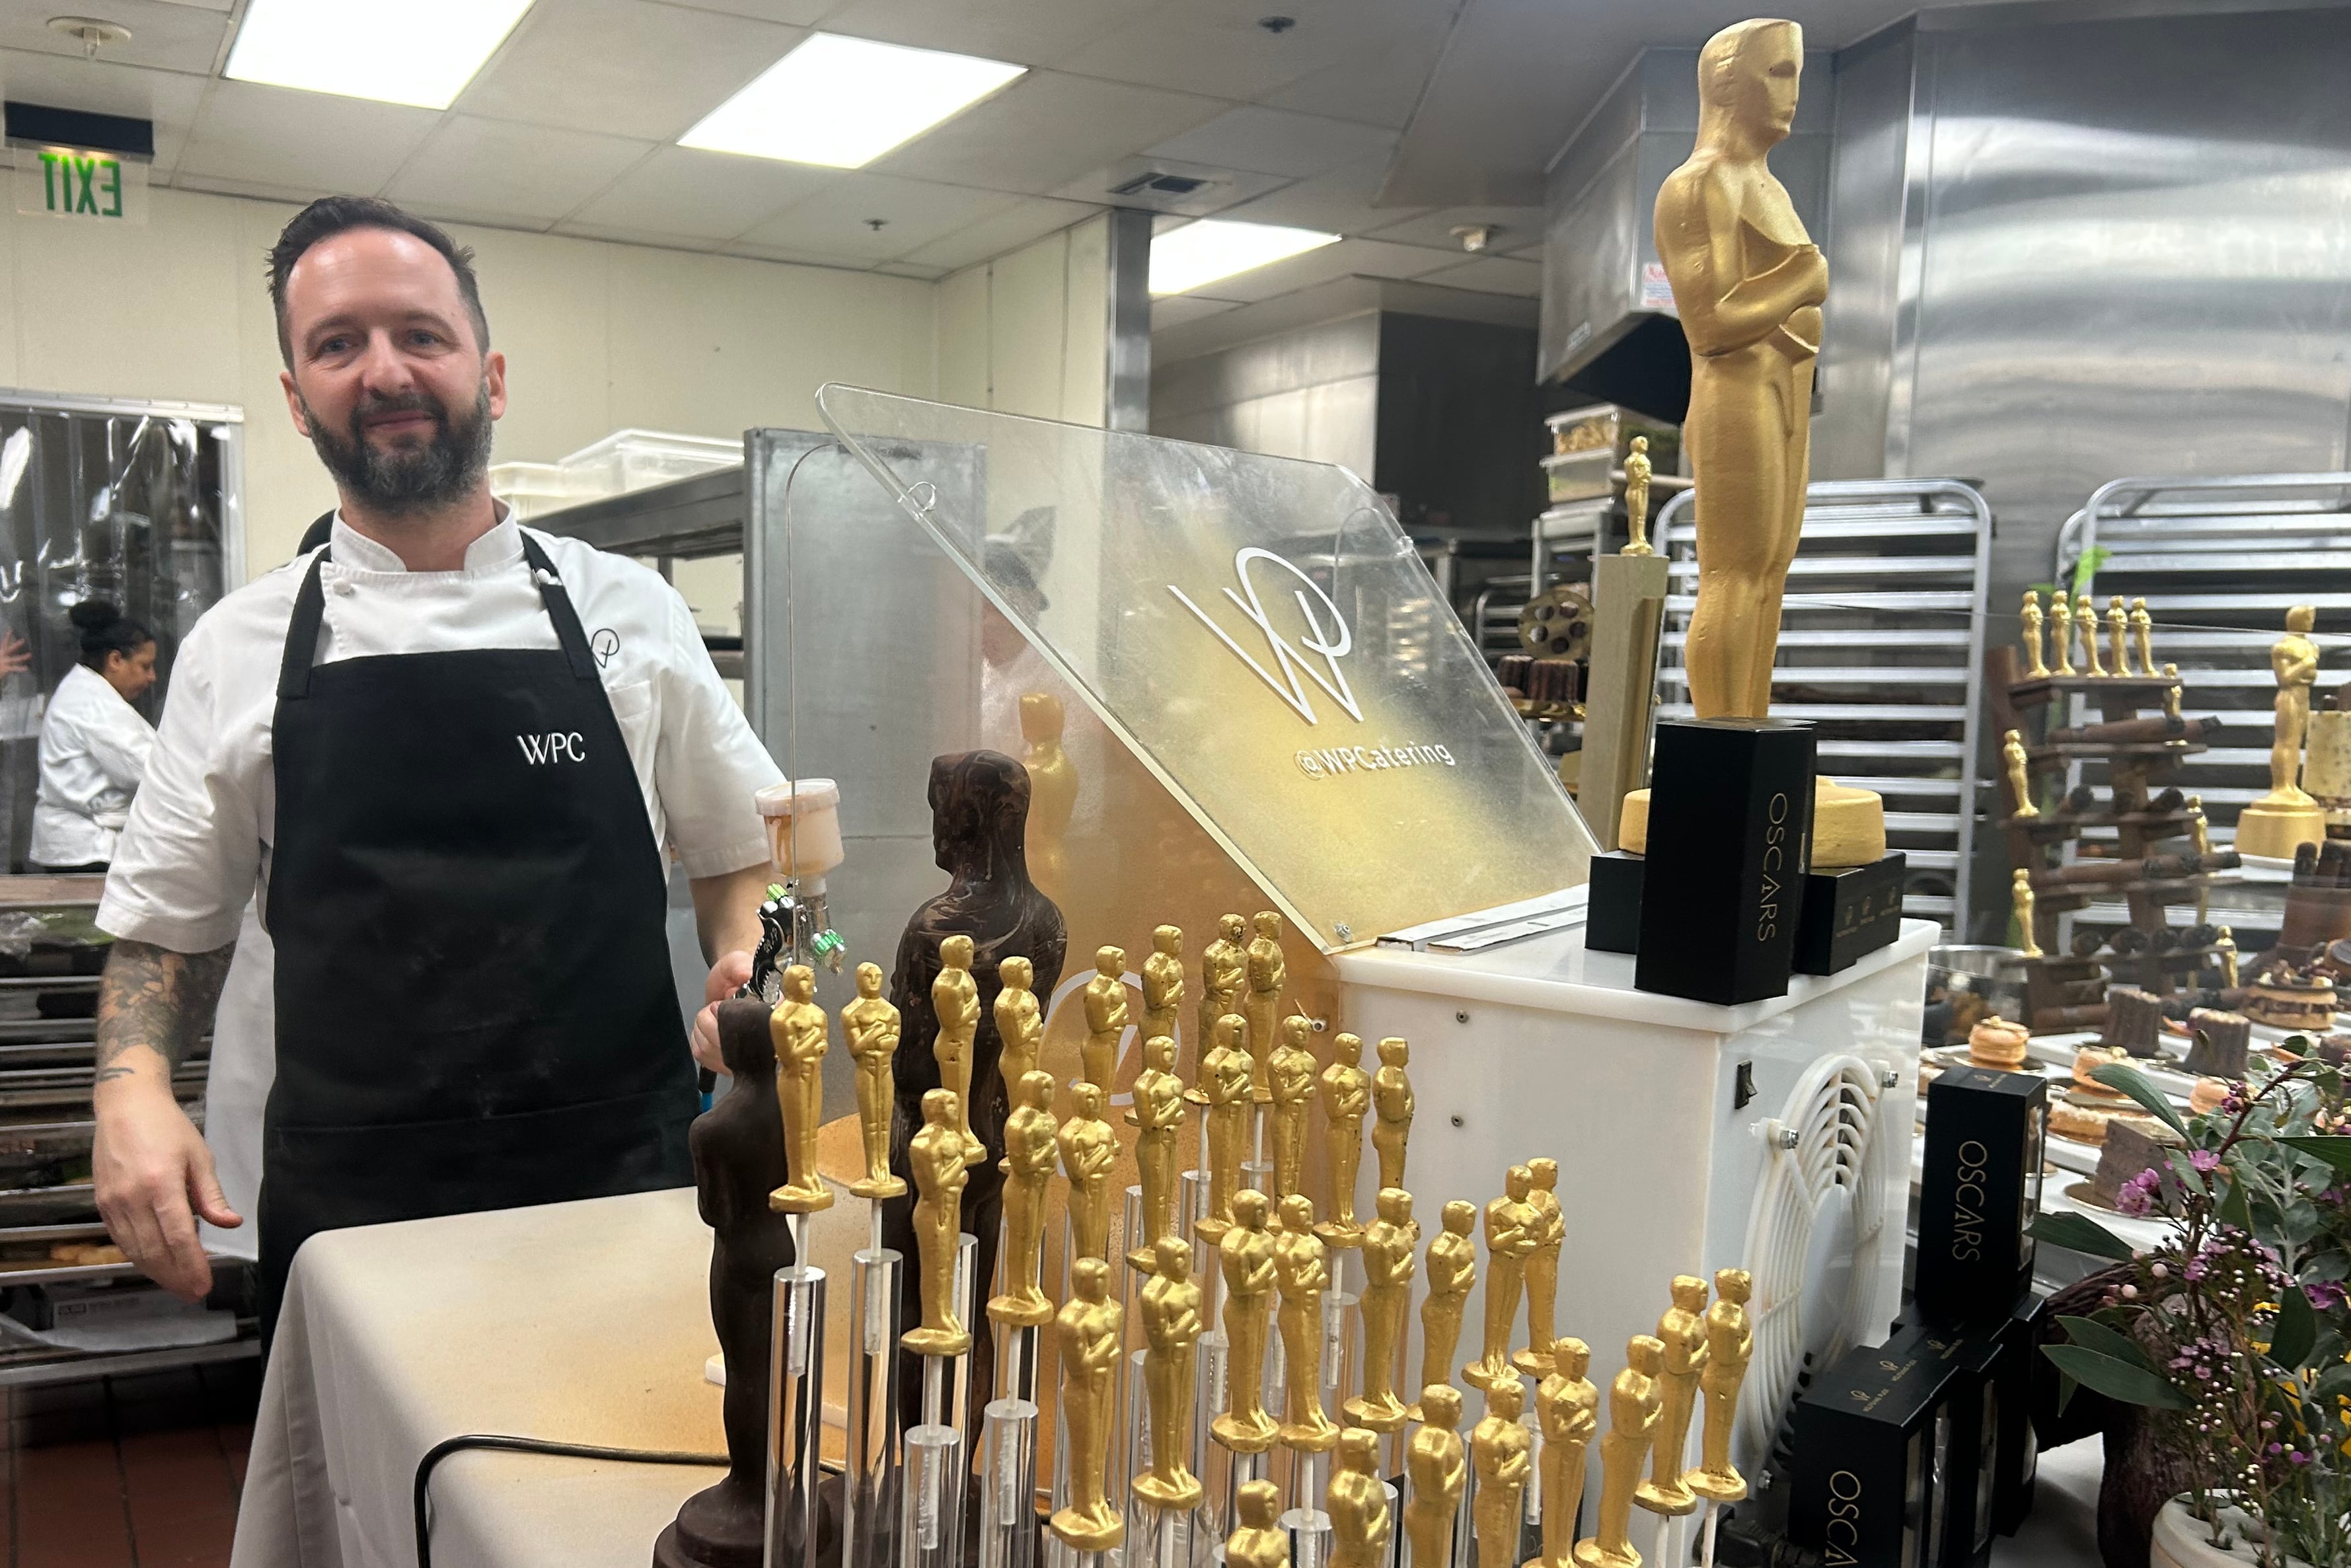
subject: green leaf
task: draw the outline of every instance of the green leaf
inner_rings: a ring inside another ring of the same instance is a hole
[[[2250,1201],[2249,1183],[2241,1179],[2231,1179],[2216,1208],[2217,1217],[2222,1223],[2233,1226],[2250,1234],[2256,1230]]]
[[[2030,1233],[2039,1239],[2085,1254],[2125,1261],[2130,1260],[2134,1251],[2129,1244],[2087,1216],[2068,1212],[2053,1212],[2038,1215],[2030,1228]]]
[[[2301,1367],[2313,1350],[2317,1333],[2316,1319],[2305,1293],[2298,1287],[2290,1287],[2282,1292],[2269,1354],[2270,1360],[2289,1371]]]
[[[2119,1062],[2110,1062],[2095,1070],[2093,1074],[2095,1080],[2127,1095],[2185,1138],[2188,1129],[2168,1097],[2138,1071]]]
[[[2081,1386],[2077,1381],[2061,1370],[2058,1381],[2059,1385],[2056,1405],[2056,1413],[2061,1417],[2064,1415],[2073,1397]]]
[[[2322,1329],[2314,1346],[2305,1357],[2304,1367],[2329,1367],[2343,1364],[2346,1344],[2342,1335],[2330,1329]]]
[[[2128,1404],[2163,1409],[2189,1409],[2190,1402],[2162,1377],[2151,1371],[2102,1355],[2075,1344],[2043,1345],[2043,1354],[2067,1374],[2094,1391]]]
[[[2322,1404],[2329,1402],[2339,1396],[2351,1396],[2351,1364],[2338,1362],[2326,1369],[2318,1378],[2313,1388],[2313,1396]]]
[[[2065,1329],[2069,1342],[2099,1354],[2137,1365],[2151,1373],[2156,1370],[2141,1347],[2126,1334],[2090,1318],[2061,1315],[2057,1321]]]
[[[2351,1136],[2338,1135],[2302,1135],[2280,1138],[2279,1142],[2321,1160],[2339,1173],[2351,1174]]]
[[[2113,556],[2113,551],[2105,547],[2093,547],[2083,553],[2074,569],[2074,591],[2076,597],[2090,592],[2094,585],[2095,572]]]

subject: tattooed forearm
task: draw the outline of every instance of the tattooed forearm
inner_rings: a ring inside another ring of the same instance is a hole
[[[188,955],[139,941],[119,940],[112,944],[99,989],[96,1037],[97,1083],[151,1071],[141,1053],[153,1053],[166,1078],[210,1024],[234,951],[234,943],[206,953]]]

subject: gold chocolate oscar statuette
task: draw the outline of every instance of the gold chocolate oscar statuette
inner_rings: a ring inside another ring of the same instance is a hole
[[[1030,958],[1018,956],[1005,958],[999,965],[1000,989],[993,1009],[1000,1047],[998,1070],[1008,1091],[1017,1090],[1025,1075],[1040,1069],[1044,1029],[1041,1006],[1033,992],[1034,970]],[[1017,1097],[1008,1092],[1008,1101]]]
[[[1524,1490],[1532,1472],[1531,1437],[1521,1421],[1523,1393],[1519,1382],[1512,1377],[1487,1390],[1484,1415],[1472,1429],[1471,1456],[1478,1478],[1473,1521],[1478,1568],[1517,1568]]]
[[[1706,1357],[1699,1382],[1706,1410],[1699,1467],[1685,1474],[1682,1484],[1698,1496],[1723,1505],[1742,1500],[1748,1486],[1731,1461],[1730,1448],[1740,1392],[1753,1349],[1751,1328],[1744,1307],[1751,1291],[1751,1278],[1744,1269],[1722,1269],[1715,1274],[1716,1301],[1705,1314]]]
[[[2002,753],[2007,779],[2015,804],[2011,816],[2017,820],[2036,818],[2041,814],[2033,800],[2029,770],[2029,758],[2019,729],[2009,729],[2003,737]]]
[[[2076,595],[2074,609],[2074,622],[2081,640],[2085,675],[2094,678],[2105,678],[2110,674],[2102,665],[2098,632],[2099,621],[2095,604],[2088,593],[2083,592]]]
[[[1123,1512],[1108,1500],[1108,1474],[1117,1372],[1122,1361],[1123,1306],[1107,1297],[1109,1265],[1099,1258],[1085,1257],[1073,1263],[1071,1277],[1074,1298],[1062,1307],[1056,1323],[1061,1374],[1060,1416],[1068,1437],[1069,1505],[1052,1514],[1049,1526],[1059,1540],[1077,1552],[1100,1552],[1123,1543],[1125,1531]]]
[[[970,1133],[968,1121],[972,1065],[980,1012],[977,985],[969,971],[974,953],[973,938],[960,933],[943,939],[940,948],[942,968],[931,989],[937,1029],[933,1048],[942,1087],[955,1094],[958,1129],[967,1165],[977,1165],[987,1156],[984,1145]]]
[[[1476,1282],[1476,1249],[1472,1237],[1479,1211],[1467,1200],[1450,1200],[1440,1208],[1440,1230],[1431,1240],[1426,1255],[1426,1294],[1420,1312],[1423,1338],[1420,1385],[1426,1386],[1450,1383],[1468,1293]],[[1426,1420],[1422,1406],[1416,1402],[1407,1413],[1411,1420]]]
[[[1127,1263],[1148,1273],[1155,1265],[1157,1241],[1176,1233],[1176,1207],[1180,1134],[1187,1113],[1182,1084],[1174,1071],[1177,1048],[1173,1039],[1161,1035],[1147,1039],[1143,1049],[1145,1065],[1133,1087],[1133,1104],[1125,1120],[1138,1130],[1136,1158],[1142,1193],[1143,1237],[1130,1239]]]
[[[2012,914],[2021,930],[2019,951],[2023,957],[2035,958],[2044,956],[2035,936],[2036,898],[2031,884],[2030,870],[2020,868],[2013,873],[2011,886]]]
[[[1391,1558],[1392,1524],[1384,1484],[1376,1469],[1380,1435],[1357,1426],[1344,1428],[1339,1437],[1335,1469],[1326,1489],[1324,1508],[1331,1519],[1333,1537],[1331,1568],[1385,1568]]]
[[[1023,693],[1019,702],[1019,722],[1026,746],[1020,760],[1029,779],[1029,806],[1024,839],[1031,876],[1058,902],[1068,892],[1066,843],[1079,789],[1076,769],[1062,746],[1064,710],[1059,698],[1046,692]]]
[[[2105,617],[2110,657],[2112,661],[2114,675],[2126,678],[2136,673],[2129,668],[2128,656],[2130,649],[2128,615],[2125,599],[2120,594],[2110,597]]]
[[[1364,1352],[1364,1395],[1345,1400],[1344,1415],[1358,1427],[1384,1434],[1400,1430],[1405,1423],[1408,1411],[1394,1389],[1394,1371],[1405,1334],[1420,1231],[1412,1216],[1412,1195],[1398,1188],[1383,1188],[1376,1198],[1376,1218],[1363,1234],[1362,1255],[1366,1281],[1362,1299]]]
[[[1126,988],[1123,977],[1126,960],[1123,949],[1105,945],[1096,954],[1097,973],[1084,986],[1083,1008],[1088,1033],[1081,1049],[1084,1080],[1099,1086],[1107,1094],[1113,1091],[1119,1045],[1129,1020]]]
[[[1374,1127],[1371,1139],[1378,1159],[1381,1187],[1405,1187],[1407,1143],[1416,1104],[1408,1074],[1409,1047],[1405,1039],[1391,1037],[1379,1040],[1376,1050],[1381,1065],[1374,1075]]]
[[[1527,1203],[1537,1217],[1524,1272],[1530,1342],[1511,1358],[1518,1369],[1539,1377],[1550,1375],[1559,1262],[1564,1238],[1563,1212],[1555,1194],[1559,1172],[1557,1160],[1542,1156],[1526,1162],[1531,1182]]]
[[[855,970],[856,997],[841,1009],[841,1022],[856,1071],[855,1086],[865,1174],[848,1186],[853,1195],[873,1200],[904,1194],[907,1184],[889,1170],[889,1145],[894,1095],[893,1059],[902,1036],[901,1012],[882,995],[884,977],[878,965],[862,962]]]
[[[2290,860],[2302,843],[2319,843],[2325,839],[2325,810],[2298,784],[2304,737],[2309,726],[2312,691],[2319,662],[2318,650],[2307,634],[2314,624],[2315,608],[2300,604],[2286,612],[2287,634],[2273,646],[2272,664],[2278,689],[2274,704],[2275,724],[2270,763],[2270,789],[2240,810],[2234,846],[2242,854]]]
[[[1236,913],[1219,916],[1218,936],[1207,946],[1201,956],[1202,986],[1198,1021],[1198,1039],[1207,1041],[1217,1020],[1228,1015],[1240,1015],[1246,988],[1247,954],[1244,920]]]
[[[1554,1372],[1538,1386],[1537,1412],[1543,1437],[1541,1496],[1542,1509],[1541,1568],[1573,1568],[1574,1528],[1584,1486],[1588,1445],[1597,1434],[1598,1391],[1588,1380],[1590,1351],[1582,1340],[1565,1336],[1553,1342]]]
[[[1277,1436],[1281,1446],[1295,1452],[1328,1452],[1336,1443],[1338,1429],[1322,1406],[1321,1370],[1323,1359],[1322,1298],[1330,1284],[1327,1249],[1314,1233],[1312,1203],[1303,1194],[1291,1194],[1281,1200],[1281,1228],[1275,1243],[1280,1327],[1287,1373],[1283,1380],[1286,1408]]]
[[[1202,1500],[1203,1487],[1187,1467],[1193,1420],[1195,1345],[1203,1333],[1201,1287],[1192,1277],[1190,1247],[1180,1236],[1164,1235],[1155,1242],[1154,1275],[1141,1293],[1141,1312],[1145,1340],[1144,1383],[1149,1407],[1152,1466],[1133,1480],[1133,1491],[1141,1500],[1162,1510],[1189,1511]]]
[[[2045,678],[2050,673],[2044,660],[2043,633],[2043,617],[2038,591],[2028,589],[2023,591],[2020,612],[2022,651],[2025,656],[2027,678]]]
[[[961,1197],[967,1180],[956,1094],[949,1089],[932,1089],[923,1096],[925,1124],[910,1141],[909,1158],[917,1195],[913,1219],[917,1247],[922,1325],[903,1334],[901,1343],[906,1350],[923,1356],[956,1356],[970,1349],[971,1336],[955,1312],[954,1279],[960,1230]]]
[[[1243,1006],[1248,1027],[1248,1047],[1253,1061],[1253,1096],[1259,1103],[1271,1099],[1269,1073],[1276,1041],[1280,994],[1286,981],[1286,964],[1280,944],[1282,924],[1279,914],[1262,911],[1253,918],[1255,935],[1246,949],[1246,994]]]
[[[1057,1141],[1069,1189],[1067,1201],[1073,1239],[1080,1256],[1108,1260],[1111,1201],[1110,1176],[1119,1152],[1114,1130],[1100,1115],[1105,1095],[1100,1085],[1082,1082],[1072,1086],[1074,1114],[1058,1127]]]
[[[989,1300],[986,1311],[992,1321],[1021,1327],[1039,1327],[1053,1320],[1053,1306],[1041,1289],[1042,1237],[1047,1217],[1048,1191],[1057,1155],[1057,1125],[1050,1109],[1055,1083],[1049,1073],[1033,1069],[1018,1079],[1015,1105],[1005,1124],[1006,1156],[998,1165],[1006,1178],[1002,1194],[1007,1225],[1006,1292]]]
[[[2230,926],[2222,925],[2215,946],[2218,953],[2222,972],[2224,988],[2234,989],[2240,985],[2239,964],[2239,952]]]
[[[1267,1202],[1264,1193],[1243,1189],[1233,1199],[1233,1221],[1220,1241],[1220,1258],[1226,1289],[1223,1319],[1229,1348],[1227,1408],[1211,1421],[1211,1436],[1234,1453],[1260,1453],[1273,1447],[1279,1427],[1263,1407],[1262,1398],[1270,1301],[1276,1283],[1275,1238],[1266,1229]]]
[[[2152,676],[2159,673],[2152,656],[2152,619],[2144,597],[2131,599],[2128,619],[2136,645],[2140,675]]]
[[[1210,1045],[1202,1061],[1201,1083],[1207,1103],[1209,1212],[1196,1223],[1197,1232],[1211,1244],[1222,1239],[1232,1219],[1232,1200],[1241,1187],[1241,1166],[1247,1155],[1247,1120],[1250,1109],[1251,1063],[1242,1044],[1247,1024],[1238,1015],[1226,1014],[1215,1020]]]
[[[1664,1347],[1656,1339],[1642,1334],[1628,1342],[1628,1366],[1614,1378],[1610,1390],[1610,1427],[1602,1440],[1603,1487],[1594,1537],[1578,1542],[1573,1555],[1579,1568],[1640,1568],[1641,1557],[1628,1542],[1630,1512],[1634,1496],[1659,1416],[1662,1395],[1656,1380]]]
[[[2168,716],[2176,719],[2182,719],[2183,689],[2179,681],[2176,664],[2167,662],[2163,666],[2163,674],[2169,683],[2164,697],[2164,710]]]
[[[1371,1108],[1371,1076],[1361,1068],[1362,1041],[1359,1036],[1343,1031],[1335,1037],[1332,1063],[1320,1075],[1320,1089],[1327,1122],[1328,1147],[1332,1176],[1332,1193],[1326,1210],[1332,1218],[1318,1226],[1318,1233],[1332,1248],[1351,1249],[1362,1245],[1364,1228],[1355,1213],[1354,1195],[1361,1160],[1364,1120]]]
[[[1305,1154],[1309,1110],[1316,1090],[1315,1061],[1307,1045],[1311,1027],[1308,1019],[1293,1014],[1282,1021],[1279,1042],[1270,1061],[1268,1077],[1271,1101],[1271,1149],[1273,1159],[1273,1194],[1278,1202],[1301,1189]]]
[[[1463,1380],[1489,1393],[1501,1383],[1516,1384],[1519,1375],[1510,1362],[1510,1339],[1521,1297],[1526,1261],[1535,1244],[1536,1212],[1527,1201],[1531,1186],[1531,1173],[1521,1164],[1506,1172],[1506,1193],[1487,1205],[1484,1226],[1488,1261],[1484,1304],[1484,1341],[1482,1356],[1462,1368]]]
[[[1226,1542],[1224,1559],[1227,1568],[1290,1568],[1289,1531],[1276,1524],[1280,1491],[1272,1481],[1259,1479],[1243,1483],[1235,1500],[1239,1521]]]
[[[823,1009],[813,1002],[814,975],[809,965],[791,965],[784,970],[781,980],[783,999],[771,1012],[770,1028],[790,1180],[769,1194],[770,1211],[803,1215],[830,1208],[836,1200],[817,1168],[818,1138],[821,1117],[821,1066],[829,1049],[829,1020]]]
[[[1680,1516],[1696,1511],[1699,1500],[1683,1485],[1683,1458],[1707,1351],[1707,1335],[1703,1314],[1707,1306],[1707,1284],[1703,1277],[1677,1275],[1670,1285],[1671,1304],[1662,1317],[1656,1337],[1663,1346],[1660,1417],[1653,1435],[1653,1458],[1650,1479],[1636,1488],[1635,1501],[1646,1510],[1665,1516]]]
[[[1144,1012],[1141,1036],[1145,1040],[1161,1036],[1176,1039],[1178,1033],[1178,1017],[1186,993],[1186,977],[1181,954],[1183,933],[1177,926],[1163,924],[1153,930],[1153,952],[1145,958],[1141,974]],[[1196,1037],[1193,1045],[1196,1055],[1200,1047]]]
[[[1625,497],[1627,512],[1629,541],[1619,553],[1626,556],[1647,557],[1656,554],[1647,538],[1646,526],[1648,509],[1653,466],[1646,436],[1635,435],[1630,439],[1624,466],[1625,476]]]
[[[1461,1413],[1460,1394],[1447,1384],[1433,1384],[1424,1388],[1415,1408],[1422,1425],[1408,1442],[1406,1456],[1408,1494],[1405,1511],[1405,1532],[1414,1564],[1449,1564],[1456,1519],[1467,1488],[1468,1467],[1465,1448],[1457,1431]]]
[[[2073,628],[2073,612],[2070,601],[2061,587],[2052,592],[2050,611],[2052,641],[2056,662],[2052,673],[2057,677],[2072,677],[2076,674],[2072,661]]]

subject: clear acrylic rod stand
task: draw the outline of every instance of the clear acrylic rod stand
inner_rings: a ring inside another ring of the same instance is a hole
[[[951,1427],[927,1423],[909,1430],[904,1440],[904,1474],[900,1532],[903,1544],[900,1568],[962,1568],[967,1467],[961,1433]]]
[[[1035,1509],[1038,1405],[1025,1397],[1008,1396],[994,1399],[984,1410],[981,1535],[978,1543],[978,1568],[1033,1568],[1039,1531]],[[1033,1346],[1034,1330],[1014,1332],[1027,1334]]]
[[[850,1377],[847,1399],[847,1466],[842,1528],[842,1568],[893,1568],[898,1502],[899,1425],[896,1376],[899,1364],[901,1254],[893,1249],[862,1250],[852,1257]]]
[[[826,1276],[822,1269],[798,1264],[776,1271],[773,1282],[770,1407],[767,1462],[767,1531],[764,1568],[817,1568],[820,1516],[818,1500],[823,1425],[823,1364]]]

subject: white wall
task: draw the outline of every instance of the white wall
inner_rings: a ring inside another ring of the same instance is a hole
[[[941,285],[874,275],[451,225],[459,241],[475,246],[494,344],[508,357],[510,406],[497,431],[496,461],[550,461],[625,426],[730,437],[755,424],[817,428],[815,389],[831,380],[922,396],[935,395],[937,360],[969,334],[942,331],[933,308]],[[265,285],[266,252],[293,207],[157,189],[145,227],[102,230],[0,210],[7,276],[0,281],[0,385],[37,391],[235,403],[246,409],[246,570],[256,573],[287,558],[309,520],[333,504],[332,488],[308,444],[290,427],[277,378],[280,365]],[[1071,380],[1063,368],[1040,373],[1034,333],[1006,332],[1006,376],[1025,399]],[[1007,310],[1027,313],[1041,263],[1025,260],[1008,270]],[[1080,248],[1060,235],[1029,248]]]
[[[1109,261],[1107,215],[1088,220],[1001,256],[951,275],[938,284],[938,397],[946,402],[1100,426],[1106,421]]]

